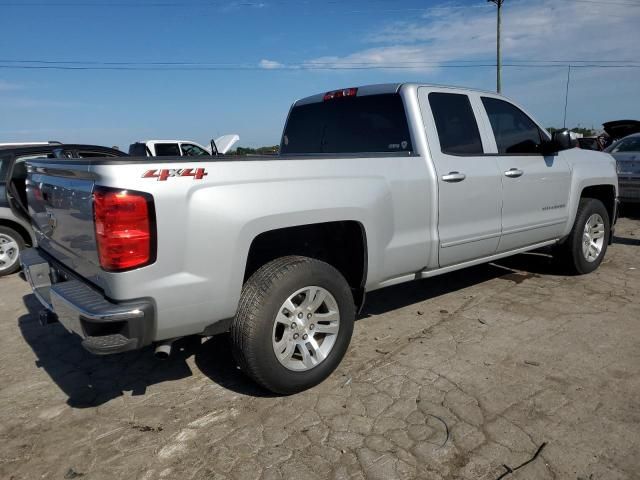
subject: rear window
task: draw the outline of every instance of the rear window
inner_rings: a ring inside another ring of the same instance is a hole
[[[375,153],[408,152],[413,151],[406,115],[401,97],[397,94],[382,94],[357,97],[338,98],[321,102],[297,106],[292,109],[283,135],[281,149],[281,154],[346,153]]]
[[[161,144],[156,142],[155,146],[155,150],[156,156],[180,156],[179,148],[177,143],[165,143]]]

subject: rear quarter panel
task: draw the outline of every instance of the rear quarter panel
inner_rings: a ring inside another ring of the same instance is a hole
[[[157,303],[157,340],[200,332],[215,321],[233,317],[240,297],[250,243],[262,232],[280,228],[331,221],[350,220],[359,222],[366,231],[368,255],[367,291],[379,288],[387,280],[420,270],[430,263],[430,229],[434,223],[430,200],[430,175],[425,158],[418,156],[398,157],[255,160],[181,163],[134,163],[114,165],[93,165],[91,169],[101,185],[151,193],[154,198],[157,226],[157,259],[154,264],[133,271],[120,273],[101,273],[105,294],[116,300],[150,297]],[[175,177],[162,182],[154,178],[142,178],[145,171],[160,168],[206,168],[207,174],[201,181],[189,177]]]

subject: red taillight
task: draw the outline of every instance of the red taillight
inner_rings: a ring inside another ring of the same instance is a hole
[[[356,88],[349,88],[345,89],[328,92],[324,95],[324,101],[326,101],[339,98],[356,96],[358,89]]]
[[[94,214],[96,237],[100,263],[103,269],[110,271],[119,271],[143,266],[153,261],[153,246],[154,232],[152,232],[152,221],[153,209],[151,197],[147,194],[123,190],[101,189],[94,191]]]

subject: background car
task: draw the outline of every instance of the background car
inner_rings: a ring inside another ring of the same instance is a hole
[[[0,277],[16,272],[19,268],[19,253],[25,246],[34,245],[36,241],[31,227],[28,223],[14,215],[9,206],[7,195],[12,195],[8,180],[11,178],[18,183],[25,181],[27,173],[24,161],[29,160],[47,158],[78,158],[101,157],[115,157],[128,156],[123,152],[115,149],[92,145],[68,144],[62,144],[58,142],[37,142],[29,144],[0,144]],[[20,195],[16,192],[13,196]]]
[[[640,133],[635,133],[624,138],[614,143],[605,150],[609,153],[616,159],[619,182],[619,197],[622,203],[640,203]]]

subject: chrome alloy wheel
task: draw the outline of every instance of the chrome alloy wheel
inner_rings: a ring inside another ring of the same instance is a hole
[[[306,371],[312,369],[326,359],[333,348],[336,341],[340,326],[340,314],[338,305],[332,294],[324,288],[316,286],[309,286],[298,290],[288,297],[277,312],[273,327],[272,342],[275,355],[281,364],[289,370],[298,371]]]
[[[605,240],[605,226],[603,218],[599,214],[595,213],[589,217],[585,225],[582,240],[582,247],[584,258],[589,262],[593,262],[598,259],[602,251]]]
[[[2,233],[0,233],[0,271],[8,270],[13,267],[18,260],[19,256],[19,247],[16,240],[10,236]]]

